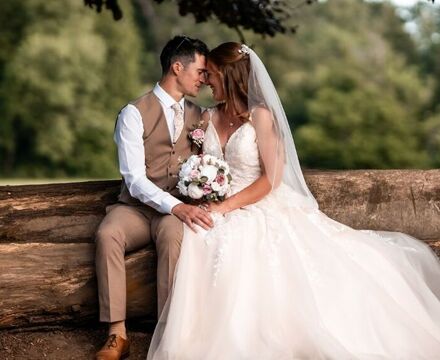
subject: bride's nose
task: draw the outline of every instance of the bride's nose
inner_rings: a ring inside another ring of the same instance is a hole
[[[200,78],[201,83],[206,85],[210,82],[208,82],[208,78],[206,72],[201,75],[201,80]]]

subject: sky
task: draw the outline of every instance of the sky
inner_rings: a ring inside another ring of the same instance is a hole
[[[375,1],[389,1],[397,6],[402,7],[412,6],[418,3],[419,2],[423,2],[432,4],[432,0],[377,0],[372,0]],[[417,26],[415,22],[410,21],[405,23],[405,28],[407,32],[414,34],[417,32]],[[440,42],[440,33],[436,33],[432,35],[436,37],[436,41],[433,37],[433,41],[434,41]],[[434,4],[436,7],[440,6],[440,0],[435,0]]]
[[[432,4],[432,0],[366,0],[364,1],[377,2],[381,2],[388,1],[396,5],[397,6],[405,7],[412,6],[420,2],[421,3],[423,3]],[[435,0],[434,4],[439,6],[440,0]],[[317,0],[323,2],[329,1],[327,0]]]
[[[431,3],[433,2],[430,0],[366,0],[369,1],[389,1],[394,4],[398,6],[404,6],[404,7],[408,6],[412,6],[418,3],[418,2]],[[435,0],[435,4],[439,4],[440,2],[440,0]]]
[[[391,2],[399,6],[410,6],[415,4],[419,1],[415,0],[391,0]],[[425,1],[427,0],[423,0]]]
[[[414,5],[419,2],[427,2],[425,3],[431,2],[431,0],[427,1],[429,0],[389,0],[393,3],[398,6],[410,6]],[[439,0],[435,0],[435,4],[438,4],[440,2]]]

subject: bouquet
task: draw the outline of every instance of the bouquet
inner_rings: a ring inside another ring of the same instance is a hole
[[[230,172],[228,164],[224,161],[219,159],[214,156],[205,154],[193,155],[183,162],[179,174],[179,180],[177,187],[181,194],[195,200],[208,201],[222,201],[229,192],[232,178]]]

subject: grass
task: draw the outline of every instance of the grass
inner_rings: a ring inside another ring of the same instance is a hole
[[[81,182],[90,181],[109,180],[113,179],[106,179],[84,178],[37,178],[39,179],[31,178],[0,178],[0,186],[11,185],[25,185],[48,184],[62,183]]]

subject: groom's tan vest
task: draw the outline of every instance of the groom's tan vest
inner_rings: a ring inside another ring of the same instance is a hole
[[[178,180],[178,173],[180,168],[179,157],[183,160],[188,158],[191,154],[196,153],[196,146],[191,146],[192,144],[187,135],[200,120],[201,109],[189,101],[185,100],[184,116],[184,126],[180,135],[175,145],[173,146],[170,136],[165,116],[161,105],[158,99],[152,91],[130,103],[138,109],[141,115],[144,129],[143,136],[143,140],[145,156],[146,177],[159,187],[177,197],[181,197],[176,187]],[[121,190],[119,197],[119,201],[133,205],[139,205],[143,203],[131,196],[123,179]]]

